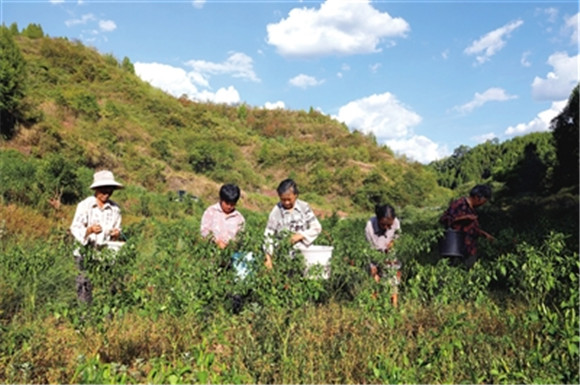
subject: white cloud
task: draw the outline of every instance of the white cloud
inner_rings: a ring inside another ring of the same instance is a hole
[[[398,101],[395,96],[388,92],[379,95],[375,94],[361,99],[350,102],[339,109],[338,114],[334,118],[341,122],[344,122],[349,128],[358,130],[367,133],[372,133],[379,139],[399,139],[408,136],[410,132],[410,128],[421,122],[421,117]]]
[[[471,55],[475,54],[477,64],[481,64],[487,61],[504,47],[506,43],[505,38],[509,37],[512,31],[523,25],[523,20],[517,20],[490,32],[485,35],[478,40],[474,41],[471,45],[464,50],[464,53]]]
[[[529,55],[530,55],[530,51],[527,51],[523,53],[521,58],[520,60],[520,64],[525,67],[530,67],[531,65],[531,64],[528,59]]]
[[[441,53],[441,57],[445,60],[447,60],[449,56],[450,51],[451,50],[447,49],[445,50]]]
[[[264,108],[269,110],[280,109],[284,109],[285,107],[285,103],[281,101],[276,101],[278,102],[270,103],[272,102],[267,102],[264,104]]]
[[[117,27],[114,21],[110,20],[100,20],[99,23],[99,27],[102,31],[106,32],[110,32],[116,29]]]
[[[370,71],[375,74],[382,65],[381,63],[376,63],[369,65]]]
[[[190,96],[190,99],[202,101],[212,102],[221,104],[222,103],[231,105],[240,103],[240,96],[237,90],[232,86],[225,88],[221,88],[215,93],[205,90],[196,95]]]
[[[543,13],[547,15],[548,17],[548,21],[552,23],[556,22],[558,13],[558,9],[553,7],[549,8],[543,9]]]
[[[565,25],[563,28],[563,33],[565,34],[569,33],[572,44],[579,44],[579,31],[580,17],[580,13],[578,13],[566,19],[565,20]]]
[[[473,100],[465,104],[458,106],[453,107],[453,109],[461,113],[468,113],[474,110],[474,109],[482,106],[488,102],[493,101],[506,101],[517,98],[517,96],[507,94],[504,89],[498,88],[491,88],[482,93],[475,93]]]
[[[505,135],[510,136],[515,136],[527,134],[533,132],[549,131],[551,120],[559,114],[565,107],[567,103],[566,99],[561,101],[553,102],[550,109],[542,111],[532,120],[526,123],[521,123],[514,126],[509,126],[505,131]]]
[[[545,78],[535,77],[532,86],[532,95],[535,100],[560,100],[568,98],[573,88],[578,84],[579,78],[579,72],[578,68],[579,60],[579,54],[570,58],[566,52],[557,52],[550,56],[547,63],[553,67],[553,71],[548,73]]]
[[[91,21],[97,20],[93,14],[89,13],[90,14],[86,14],[82,15],[80,19],[73,19],[67,20],[66,19],[65,24],[67,27],[71,27],[77,25],[84,25]]]
[[[318,57],[330,55],[347,55],[372,53],[381,51],[380,45],[386,38],[405,37],[410,28],[408,23],[403,18],[393,18],[387,12],[382,13],[373,8],[368,0],[358,1],[328,0],[321,4],[319,9],[305,7],[292,9],[286,18],[277,23],[267,24],[267,43],[276,47],[279,53],[284,56],[309,57]]]
[[[203,7],[206,2],[206,0],[193,0],[192,3],[195,8],[199,9],[203,8]]]
[[[487,134],[478,135],[474,137],[470,138],[473,140],[478,143],[484,143],[498,137],[493,133],[485,133]]]
[[[64,3],[65,0],[49,0],[51,4],[57,4]]]
[[[445,157],[451,154],[446,146],[441,146],[424,136],[416,135],[406,139],[400,139],[388,140],[384,143],[397,154],[402,154],[413,160],[426,164]]]
[[[199,90],[195,84],[210,88],[204,77],[194,72],[187,72],[180,68],[158,63],[144,63],[138,62],[134,64],[136,74],[143,80],[160,89],[176,97],[180,97],[185,94],[190,100],[207,101],[218,103],[235,104],[240,102],[240,96],[237,90],[232,86],[225,88],[221,88],[215,93],[208,90]]]
[[[253,61],[251,57],[243,53],[232,52],[225,62],[217,63],[200,60],[192,60],[187,62],[186,64],[192,67],[194,71],[199,73],[206,78],[210,75],[231,75],[232,77],[239,78],[256,82],[260,82],[260,80],[255,73],[253,67]]]
[[[303,74],[300,74],[289,80],[290,85],[304,89],[320,85],[324,83],[324,80],[318,80],[314,77]]]

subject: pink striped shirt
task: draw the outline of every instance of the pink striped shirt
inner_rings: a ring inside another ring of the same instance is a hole
[[[236,237],[239,231],[243,229],[245,224],[245,219],[239,211],[235,210],[228,214],[224,213],[219,202],[206,209],[202,217],[201,224],[201,234],[203,237],[207,237],[211,235],[217,240],[227,243]]]

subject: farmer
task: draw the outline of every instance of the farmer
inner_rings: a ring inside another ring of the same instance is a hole
[[[304,250],[311,245],[321,232],[322,228],[314,213],[308,204],[298,198],[299,193],[297,185],[293,179],[285,179],[278,185],[277,192],[279,197],[279,201],[271,211],[268,220],[264,234],[266,241],[266,246],[265,265],[268,269],[272,269],[273,265],[272,257],[274,246],[274,239],[284,230],[291,232],[291,236],[290,241],[294,249]]]
[[[452,201],[447,209],[439,219],[440,223],[447,228],[460,231],[464,234],[464,241],[463,248],[464,256],[452,258],[451,265],[457,265],[462,262],[468,270],[472,268],[477,259],[477,238],[481,235],[491,241],[495,240],[491,235],[480,228],[478,219],[478,215],[475,209],[483,205],[491,198],[492,192],[490,187],[486,185],[477,185],[471,189],[468,197],[462,197],[456,200]]]
[[[115,190],[122,189],[123,185],[115,180],[112,172],[107,170],[94,172],[93,182],[90,187],[94,191],[94,195],[87,198],[78,204],[70,230],[75,239],[84,247],[76,249],[73,254],[79,271],[76,281],[77,296],[80,302],[88,303],[92,302],[92,284],[86,275],[85,266],[86,251],[88,247],[98,250],[103,249],[108,241],[117,241],[121,235],[121,211],[118,205],[110,199]]]
[[[372,261],[370,264],[370,273],[374,280],[378,283],[383,272],[382,265],[389,269],[395,270],[395,275],[390,281],[393,291],[391,298],[394,306],[397,306],[398,291],[397,287],[400,283],[400,270],[401,264],[399,260],[393,256],[393,250],[394,242],[398,237],[401,229],[399,220],[396,216],[395,209],[389,203],[375,206],[375,216],[370,218],[367,223],[365,229],[365,235],[367,240],[372,248],[388,255],[384,261]]]
[[[236,205],[240,197],[240,190],[238,186],[233,184],[225,184],[221,186],[219,193],[219,201],[206,209],[201,220],[201,233],[202,237],[210,239],[221,249],[225,249],[230,242],[234,240],[245,225],[245,219],[241,213],[236,210]],[[252,253],[236,252],[232,256],[232,264],[236,271],[238,278],[243,279],[248,273],[248,265],[253,258]],[[233,309],[235,315],[241,311],[246,296],[239,294],[231,294],[232,299]]]
[[[201,235],[205,238],[211,237],[216,244],[221,249],[225,249],[229,242],[236,238],[237,234],[244,228],[245,223],[245,219],[241,213],[236,210],[236,205],[240,197],[240,190],[238,186],[233,184],[225,184],[220,188],[219,195],[219,201],[206,209],[201,220]]]

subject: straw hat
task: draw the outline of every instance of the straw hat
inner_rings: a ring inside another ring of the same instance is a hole
[[[89,188],[94,189],[101,187],[113,187],[116,189],[120,189],[125,187],[115,180],[112,172],[108,170],[103,170],[101,171],[95,172],[92,185]]]

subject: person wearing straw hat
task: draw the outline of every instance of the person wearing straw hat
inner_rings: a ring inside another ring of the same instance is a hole
[[[117,241],[121,236],[121,211],[119,206],[114,202],[110,198],[115,190],[122,189],[123,185],[115,180],[112,172],[108,170],[94,172],[93,181],[90,187],[94,191],[94,195],[85,199],[78,204],[70,229],[72,236],[84,247],[92,247],[96,249],[102,249],[108,241]],[[83,248],[77,248],[74,252],[75,260],[79,269],[79,274],[76,279],[77,298],[82,302],[90,303],[92,299],[92,285],[85,273]]]

